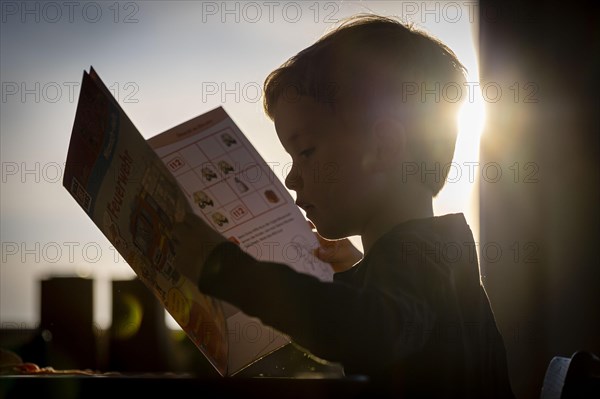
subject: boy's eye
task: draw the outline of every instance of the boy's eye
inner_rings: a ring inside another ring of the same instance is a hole
[[[315,149],[315,147],[310,147],[300,152],[299,155],[302,158],[306,159],[310,157],[314,151]]]

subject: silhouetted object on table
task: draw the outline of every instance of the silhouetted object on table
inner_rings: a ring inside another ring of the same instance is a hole
[[[165,312],[163,307],[139,279],[112,282],[112,322],[110,330],[109,347],[109,369],[121,372],[160,372],[169,370],[168,351],[167,345],[169,341],[165,321]]]
[[[96,339],[94,335],[93,318],[93,280],[76,277],[52,277],[41,282],[41,313],[39,329],[39,335],[35,338],[36,346],[36,351],[29,354],[37,358],[27,358],[26,360],[45,366],[49,366],[58,369],[95,369],[97,365]]]

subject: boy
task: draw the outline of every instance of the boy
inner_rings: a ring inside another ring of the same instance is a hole
[[[336,273],[334,282],[321,282],[311,276],[300,274],[284,265],[256,261],[196,218],[187,223],[187,232],[177,234],[186,252],[182,258],[192,255],[197,259],[196,265],[186,265],[188,275],[198,282],[200,290],[229,302],[288,335],[316,356],[343,364],[346,374],[366,374],[388,393],[424,397],[512,397],[507,374],[505,349],[480,279],[472,234],[462,214],[433,217],[432,200],[445,183],[444,166],[452,161],[457,131],[455,117],[459,104],[407,95],[408,87],[429,88],[449,83],[464,84],[464,69],[452,51],[438,41],[392,19],[370,15],[353,18],[289,60],[266,78],[264,107],[268,116],[273,120],[280,141],[294,162],[285,184],[297,193],[297,205],[304,209],[322,237],[333,240],[360,234],[365,251],[364,259],[346,271]],[[217,244],[213,250],[203,252],[193,237]]]

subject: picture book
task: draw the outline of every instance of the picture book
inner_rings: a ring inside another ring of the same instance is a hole
[[[195,283],[179,272],[174,260],[178,253],[177,242],[172,238],[173,224],[183,219],[186,212],[194,212],[222,235],[259,260],[284,263],[299,272],[311,274],[324,281],[331,281],[333,273],[331,266],[315,258],[312,253],[318,242],[292,197],[266,162],[222,107],[215,108],[146,140],[128,117],[92,67],[89,73],[84,72],[66,163],[63,185],[122,256],[143,283],[150,289],[181,328],[222,376],[232,375],[290,342],[288,337],[225,302],[201,293]]]

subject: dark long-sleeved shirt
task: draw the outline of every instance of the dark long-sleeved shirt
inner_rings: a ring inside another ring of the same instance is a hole
[[[322,358],[344,364],[345,374],[365,374],[385,383],[386,388],[412,396],[475,397],[512,397],[507,371],[505,348],[480,279],[475,245],[471,231],[462,214],[407,221],[398,225],[379,239],[361,261],[350,270],[334,274],[334,282],[322,282],[312,276],[299,273],[285,265],[255,260],[232,243],[222,243],[211,253],[199,282],[201,291],[232,303],[246,313],[290,336],[295,342]]]

